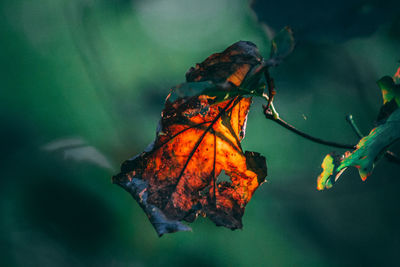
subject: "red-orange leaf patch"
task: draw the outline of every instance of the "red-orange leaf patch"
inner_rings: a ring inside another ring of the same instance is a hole
[[[244,152],[240,143],[244,136],[247,117],[251,103],[251,97],[233,93],[242,83],[250,72],[261,65],[263,60],[254,44],[247,42],[238,42],[228,48],[223,52],[214,54],[187,72],[186,78],[190,88],[183,86],[174,88],[166,99],[155,141],[145,151],[122,164],[121,173],[113,177],[113,181],[131,193],[146,213],[159,235],[172,232],[190,230],[188,226],[179,222],[183,220],[191,222],[200,214],[208,217],[218,225],[234,229],[243,227],[241,219],[246,205],[250,200],[255,191],[264,180],[267,174],[265,158],[256,152]],[[214,94],[194,94],[188,90],[197,85],[204,85],[204,81]],[[224,173],[229,177],[229,181],[219,181],[218,177]]]

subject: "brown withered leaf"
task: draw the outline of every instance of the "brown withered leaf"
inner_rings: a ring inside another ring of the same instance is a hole
[[[180,221],[193,222],[199,214],[209,217],[217,225],[235,229],[242,228],[242,218],[246,204],[249,202],[254,192],[265,179],[267,172],[266,159],[256,152],[244,152],[240,143],[244,137],[247,117],[252,100],[235,92],[245,79],[247,75],[259,67],[263,60],[254,44],[242,41],[234,44],[221,53],[214,54],[187,72],[186,77],[187,83],[183,86],[175,87],[167,97],[155,140],[144,152],[123,163],[119,174],[113,177],[113,182],[121,186],[133,196],[146,213],[159,235],[191,229]],[[222,172],[230,177],[230,181],[218,181],[218,177]]]

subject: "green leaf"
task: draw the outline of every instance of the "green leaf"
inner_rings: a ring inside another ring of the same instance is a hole
[[[295,44],[295,40],[293,34],[293,33],[290,27],[287,26],[281,30],[275,37],[271,42],[271,46],[270,59],[276,60],[279,61],[286,57],[294,50]]]
[[[334,158],[331,154],[327,154],[325,157],[321,166],[323,168],[323,172],[321,173],[317,179],[317,188],[318,190],[322,190],[326,188],[328,189],[332,187],[333,185],[331,178],[335,169]]]
[[[398,140],[400,139],[400,109],[397,109],[388,119],[385,123],[371,130],[368,136],[361,139],[357,145],[357,149],[351,153],[346,155],[337,169],[337,172],[344,168],[351,166],[358,167],[361,178],[364,180],[371,174],[375,164],[381,157],[388,147]]]
[[[394,76],[395,77],[393,77],[396,84],[400,84],[400,66],[397,70],[397,71]]]
[[[400,67],[396,73],[393,77],[386,76],[377,81],[377,83],[382,92],[383,101],[383,105],[380,109],[377,119],[378,124],[384,123],[389,116],[398,108],[400,107]]]
[[[326,188],[331,188],[333,184],[348,167],[354,167],[358,168],[360,176],[364,182],[373,170],[375,165],[388,148],[392,144],[400,139],[400,84],[396,84],[400,81],[400,67],[393,77],[387,76],[380,79],[377,83],[382,92],[383,101],[383,105],[380,110],[377,121],[378,125],[376,128],[372,129],[370,133],[359,141],[354,152],[347,151],[340,159],[332,154],[328,154],[324,159],[322,165],[323,171],[319,176],[317,180],[317,189],[322,190]]]
[[[377,83],[382,92],[383,102],[385,104],[392,101],[394,99],[398,106],[400,107],[400,85],[396,84],[393,78],[389,76],[386,76],[377,81]]]
[[[389,146],[400,139],[400,109],[398,109],[392,113],[385,123],[371,130],[368,136],[361,139],[353,152],[346,152],[338,164],[335,163],[331,155],[328,154],[325,158],[322,164],[323,170],[317,181],[317,186],[318,190],[322,190],[326,188],[330,188],[332,185],[332,179],[334,176],[336,181],[343,171],[348,167],[354,167],[358,168],[360,176],[364,182],[369,175],[370,175],[375,165]]]

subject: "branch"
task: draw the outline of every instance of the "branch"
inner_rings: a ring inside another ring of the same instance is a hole
[[[274,118],[273,114],[272,113],[268,108],[267,110],[265,104],[264,107],[264,114],[266,118],[273,121],[287,129],[313,142],[329,146],[346,149],[351,149],[353,150],[357,147],[354,145],[344,144],[328,141],[312,136],[301,131],[296,128],[285,121],[281,118]]]
[[[272,103],[274,97],[276,93],[274,81],[272,77],[271,77],[269,73],[268,69],[267,67],[264,71],[264,76],[266,80],[269,93],[268,98],[268,103],[265,109],[269,109]]]
[[[272,101],[275,94],[276,94],[274,81],[268,72],[268,68],[275,66],[279,64],[279,62],[272,61],[268,61],[264,63],[264,74],[269,92],[269,95],[263,94],[263,96],[268,102],[267,106],[263,105],[264,110],[264,114],[266,118],[275,122],[287,129],[313,142],[321,144],[338,148],[349,149],[353,150],[357,148],[356,145],[343,144],[325,140],[312,136],[301,131],[296,128],[280,118],[273,105]],[[355,122],[351,114],[345,117],[349,123],[354,131],[360,139],[364,137]],[[389,162],[400,164],[400,157],[390,151],[386,151],[384,155]]]
[[[264,74],[269,92],[269,96],[263,95],[263,96],[268,102],[267,106],[263,105],[264,110],[264,114],[266,118],[275,122],[287,129],[313,142],[325,145],[339,148],[350,149],[355,149],[355,145],[351,145],[338,143],[324,140],[314,137],[303,132],[299,130],[285,121],[279,117],[278,113],[275,110],[272,101],[272,99],[275,94],[275,85],[273,80],[268,71],[268,67],[275,66],[280,62],[271,61],[267,61],[265,64]]]

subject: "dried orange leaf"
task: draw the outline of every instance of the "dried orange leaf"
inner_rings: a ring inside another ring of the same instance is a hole
[[[142,153],[123,163],[120,174],[113,177],[113,181],[131,193],[146,213],[159,235],[191,229],[180,221],[193,222],[199,214],[207,216],[219,226],[223,226],[233,229],[241,228],[244,210],[255,191],[264,180],[267,174],[266,159],[256,152],[244,152],[240,143],[244,136],[247,116],[252,100],[237,93],[228,94],[221,99],[218,89],[225,93],[234,92],[242,83],[248,73],[263,62],[255,45],[249,42],[238,42],[228,48],[224,52],[211,55],[203,62],[190,69],[186,75],[187,85],[175,87],[166,99],[155,141]],[[230,181],[218,181],[218,177],[222,172],[230,177]]]

